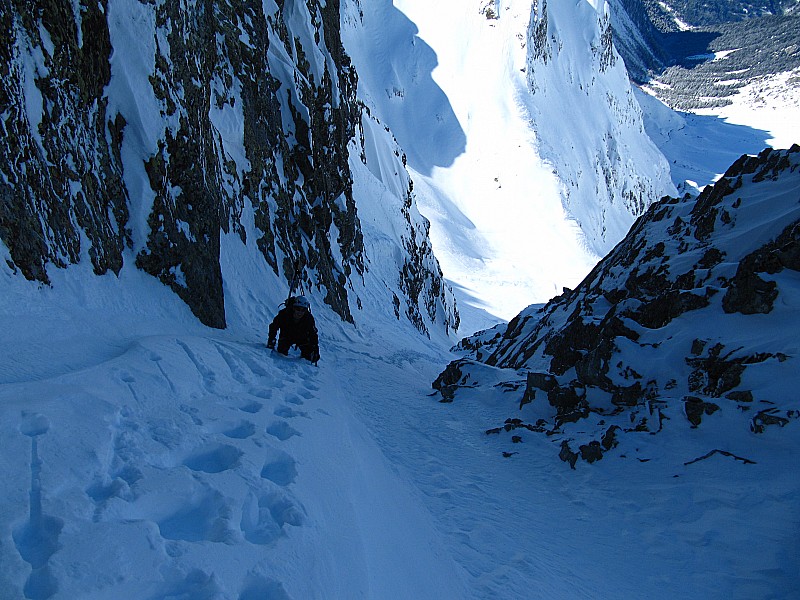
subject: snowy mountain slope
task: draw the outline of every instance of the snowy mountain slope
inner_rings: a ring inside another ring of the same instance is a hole
[[[705,417],[692,440],[665,432],[639,442],[638,461],[605,461],[572,471],[559,459],[548,439],[516,429],[524,442],[482,433],[508,416],[509,393],[517,400],[524,381],[511,381],[505,394],[463,389],[453,405],[432,401],[429,384],[452,358],[447,335],[457,324],[447,288],[437,286],[436,268],[403,166],[403,154],[373,107],[358,116],[355,140],[344,139],[362,240],[365,270],[343,282],[356,327],[348,323],[326,301],[319,268],[309,270],[305,282],[321,332],[321,367],[269,354],[263,347],[265,329],[286,292],[284,260],[277,276],[257,241],[265,233],[255,205],[243,202],[240,227],[219,235],[219,259],[227,330],[203,327],[189,308],[154,278],[132,267],[135,248],[123,247],[120,273],[96,276],[90,257],[66,269],[44,264],[49,286],[30,283],[14,271],[9,247],[0,243],[0,439],[4,492],[0,497],[0,599],[184,599],[228,600],[326,598],[714,598],[791,597],[800,582],[787,557],[797,556],[797,484],[794,479],[794,426],[765,428],[763,443],[746,455],[756,468],[719,453],[687,466],[663,454],[667,447],[687,463],[707,450],[708,440],[700,437],[721,413]],[[542,246],[526,246],[525,268],[544,269],[535,256],[547,256],[554,290],[574,257],[589,260],[558,204],[540,204],[509,218],[482,239],[444,193],[439,194],[450,220],[479,252],[484,241],[521,231]],[[315,42],[315,29],[300,17],[303,6],[286,0],[286,25],[299,41],[271,45],[270,60],[287,68],[283,85],[311,74],[290,64]],[[253,150],[240,143],[240,99],[209,112],[230,161],[243,172]],[[556,190],[558,181],[530,150],[515,162],[502,146],[493,159],[507,189],[516,176]],[[329,245],[332,264],[345,265],[347,241],[355,231],[320,212],[321,232],[290,247],[311,254],[323,238],[345,242]],[[454,123],[441,113],[452,143],[438,169],[449,163],[472,128],[449,130]],[[111,3],[105,8],[139,10],[137,25],[152,33],[151,4]],[[482,144],[491,140],[492,124],[518,137],[516,109],[512,120],[484,120]],[[496,305],[514,294],[528,302],[516,278],[497,282]],[[306,114],[289,91],[277,115],[303,129],[290,107]],[[127,125],[128,145],[144,144],[155,131]],[[305,55],[314,73],[334,55],[322,50]],[[414,160],[441,158],[434,142],[425,141]],[[135,89],[147,91],[147,70],[129,70]],[[244,18],[232,37],[243,42],[254,35]],[[456,178],[466,191],[471,185],[475,161]],[[146,223],[147,207],[134,203],[133,222]],[[446,95],[455,115],[471,102]],[[422,71],[426,92],[420,97],[442,100]],[[129,108],[147,109],[149,94],[142,93]],[[561,223],[552,236],[532,223]],[[131,62],[152,56],[146,43],[142,53],[125,56]],[[302,218],[307,207],[301,200],[288,214]],[[472,24],[496,31],[483,14]],[[414,173],[417,190],[434,184]],[[377,9],[377,3],[363,3],[365,18]],[[475,99],[494,96],[478,84]],[[483,254],[469,254],[465,261],[480,265]],[[400,18],[394,35],[410,27]],[[489,33],[493,43],[511,39]]]
[[[629,454],[643,460],[606,460],[572,471],[560,460],[549,439],[520,429],[488,437],[482,430],[503,422],[522,390],[461,390],[451,405],[430,398],[430,382],[452,357],[445,340],[420,336],[408,322],[366,305],[371,317],[356,330],[312,296],[321,333],[322,360],[318,369],[293,357],[277,357],[263,348],[263,333],[274,308],[268,298],[271,281],[231,252],[225,262],[229,325],[225,332],[201,326],[183,303],[156,280],[136,270],[123,269],[119,277],[95,277],[88,263],[50,272],[54,286],[37,289],[4,271],[0,311],[5,342],[0,349],[0,460],[6,483],[0,502],[0,599],[208,598],[213,600],[375,598],[426,599],[679,597],[693,599],[790,598],[799,580],[786,561],[796,555],[797,489],[794,473],[795,424],[768,427],[745,457],[758,464],[747,465],[721,454],[684,466],[707,451],[709,426],[719,423],[720,411],[704,419],[694,435],[643,435]],[[620,435],[619,454],[633,441]]]
[[[158,4],[113,0],[96,3],[76,3],[74,9],[43,1],[24,6],[5,2],[0,9],[2,128],[0,234],[9,260],[2,267],[30,280],[48,283],[48,264],[61,267],[89,260],[98,274],[137,267],[158,278],[182,298],[203,322],[221,328],[227,324],[223,255],[235,237],[243,247],[233,251],[263,262],[259,271],[274,282],[271,298],[281,297],[296,267],[306,288],[316,290],[342,319],[353,322],[363,302],[352,290],[364,284],[369,263],[357,205],[374,201],[371,197],[355,197],[353,171],[361,166],[362,110],[355,96],[357,76],[341,44],[339,3],[288,1],[255,5],[247,2],[166,2]],[[386,207],[393,233],[395,271],[381,283],[383,310],[410,319],[423,334],[458,327],[455,309],[430,249],[424,223],[408,194],[408,177],[398,159],[394,170],[400,180],[387,188],[398,195]],[[368,135],[368,141],[387,154],[393,151],[391,137]]]
[[[667,166],[642,129],[640,112],[630,92],[622,63],[601,71],[599,49],[603,11],[587,3],[552,10],[562,36],[573,40],[546,65],[530,59],[536,43],[528,39],[535,27],[529,3],[438,2],[434,4],[403,2],[354,3],[342,39],[360,75],[359,92],[378,118],[389,126],[407,155],[414,176],[416,199],[431,222],[433,243],[447,277],[462,292],[461,312],[473,306],[507,319],[533,299],[543,301],[560,292],[563,285],[575,285],[597,259],[623,235],[644,203],[671,190]],[[404,32],[400,38],[383,35],[383,25],[397,22]],[[582,41],[587,34],[595,40],[595,51]],[[532,93],[524,72],[538,92]],[[476,315],[475,324],[489,324]]]
[[[200,326],[188,310],[162,286],[139,272],[124,269],[120,278],[96,278],[83,265],[64,272],[52,271],[54,287],[34,293],[17,279],[4,275],[3,325],[10,342],[4,345],[0,405],[4,444],[0,458],[8,484],[0,502],[0,596],[5,600],[28,598],[298,598],[385,597],[398,587],[409,597],[453,593],[466,598],[459,569],[432,530],[431,519],[407,485],[398,479],[358,420],[351,415],[352,402],[343,392],[340,375],[365,358],[345,359],[341,338],[333,342],[335,315],[322,316],[323,358],[320,369],[296,358],[272,356],[263,346],[263,331],[238,327],[222,333]],[[421,339],[389,315],[383,333],[399,328],[401,339]],[[33,334],[51,334],[51,346],[37,341]],[[251,300],[250,311],[265,310]],[[8,367],[24,362],[26,371]]]
[[[565,205],[587,234],[593,249],[603,255],[626,234],[633,217],[640,215],[651,201],[673,191],[669,178],[668,164],[645,132],[640,109],[628,81],[628,74],[613,45],[609,8],[606,2],[582,3],[574,9],[563,4],[542,2],[532,15],[529,36],[527,80],[533,94],[530,108],[544,155],[553,162],[567,188]],[[583,27],[575,27],[576,15]]]

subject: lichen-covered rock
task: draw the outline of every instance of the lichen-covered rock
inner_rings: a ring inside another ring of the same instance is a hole
[[[687,418],[694,428],[701,424],[703,415],[711,415],[718,411],[720,407],[716,403],[706,402],[699,398],[694,396],[688,396],[684,398],[684,409]]]
[[[452,402],[455,395],[456,390],[461,387],[467,386],[470,380],[470,375],[468,370],[462,370],[463,367],[469,363],[469,361],[453,361],[447,367],[437,378],[431,386],[441,393],[442,398],[442,402]]]

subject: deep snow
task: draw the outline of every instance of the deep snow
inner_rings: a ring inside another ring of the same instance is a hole
[[[722,457],[683,466],[697,455],[693,442],[680,437],[643,439],[635,461],[609,460],[571,472],[547,440],[530,437],[521,455],[502,456],[520,449],[482,432],[507,417],[510,401],[502,391],[443,405],[430,396],[430,382],[452,356],[445,348],[380,317],[356,330],[334,324],[318,306],[323,356],[318,369],[296,357],[277,357],[262,345],[271,307],[256,301],[224,332],[199,327],[187,309],[156,282],[134,271],[100,279],[79,267],[54,274],[54,289],[31,291],[28,285],[3,274],[3,365],[0,401],[5,489],[0,506],[0,598],[629,598],[789,598],[797,587],[798,483],[791,478],[796,432],[790,427],[768,433],[787,453],[763,456],[756,445],[749,456],[758,465],[743,465]]]
[[[545,440],[529,439],[523,455],[482,432],[508,416],[509,399],[501,391],[447,406],[431,396],[430,383],[453,356],[443,335],[430,340],[375,308],[369,297],[355,328],[340,322],[311,296],[321,333],[322,359],[318,369],[296,358],[276,357],[263,346],[266,328],[286,292],[253,258],[238,255],[235,244],[223,244],[229,330],[217,331],[200,326],[182,302],[152,278],[126,267],[119,276],[96,277],[86,265],[49,271],[53,287],[37,287],[13,275],[0,260],[0,440],[0,466],[6,482],[0,500],[0,599],[99,599],[514,598],[793,598],[800,587],[800,510],[795,479],[796,426],[768,433],[786,452],[764,456],[756,446],[749,466],[719,456],[687,466],[695,447],[681,439],[645,439],[639,454],[649,462],[608,460],[571,472]],[[509,315],[534,299],[515,253],[503,254],[520,230],[491,227],[472,229],[443,194],[441,219],[433,218],[435,244],[454,239],[444,273],[456,282],[478,263],[488,266],[474,282],[463,280],[473,304]],[[561,239],[579,239],[553,193],[541,163],[518,163],[518,144],[511,135],[496,159],[511,180],[531,178],[507,198],[512,215],[523,209],[513,199],[534,184],[557,219]],[[594,260],[591,253],[544,244],[528,235],[524,253],[532,271],[551,269],[557,276],[541,294],[578,280]],[[669,117],[659,121],[671,161],[697,145],[688,134],[699,120],[685,116],[674,129]],[[706,145],[692,177],[702,186],[728,165]],[[725,153],[751,152],[761,133],[736,128],[737,135],[722,134]],[[388,33],[408,38],[413,27],[395,9],[385,14]],[[456,107],[466,100],[448,98],[432,79],[422,100]],[[473,130],[459,126],[465,137],[450,140],[448,164],[470,145]],[[361,198],[385,191],[360,172]],[[796,104],[788,103],[782,127],[796,126]],[[468,325],[492,322],[485,314],[469,312]],[[516,118],[511,112],[494,125],[511,130]],[[438,57],[417,38],[415,43],[433,64]],[[724,121],[701,120],[707,133]],[[365,226],[382,227],[378,212]],[[497,254],[481,255],[484,240]]]

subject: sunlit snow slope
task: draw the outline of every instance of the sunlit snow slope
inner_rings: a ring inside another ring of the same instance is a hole
[[[432,223],[431,238],[445,274],[460,293],[464,333],[489,322],[474,311],[475,306],[506,320],[530,303],[544,301],[579,282],[601,255],[622,237],[635,217],[620,197],[641,180],[652,197],[671,189],[666,163],[645,134],[621,64],[606,74],[599,74],[588,44],[574,40],[599,36],[603,8],[585,4],[584,10],[557,10],[562,29],[553,34],[570,38],[563,55],[537,67],[541,81],[550,81],[548,89],[531,94],[529,23],[531,19],[531,2],[461,2],[449,0],[432,4],[413,0],[379,1],[351,7],[342,38],[359,72],[359,96],[387,123],[407,154],[420,208]],[[605,147],[612,136],[617,144],[613,151]],[[619,189],[612,193],[605,188],[609,183]]]

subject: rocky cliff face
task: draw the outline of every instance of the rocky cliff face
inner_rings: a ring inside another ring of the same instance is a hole
[[[4,3],[0,9],[0,128],[0,236],[7,249],[7,266],[30,280],[48,283],[47,269],[90,260],[97,274],[115,272],[132,263],[169,285],[206,325],[226,326],[220,255],[220,236],[231,233],[258,250],[277,277],[289,278],[298,263],[307,288],[320,289],[326,303],[347,322],[360,301],[348,294],[353,279],[363,279],[368,263],[353,185],[352,161],[358,160],[362,109],[356,95],[357,76],[340,42],[339,1],[268,0],[255,4],[238,0],[62,2],[38,0]],[[401,270],[390,284],[407,306],[418,306],[422,291],[444,287],[420,224],[398,216],[406,233],[396,242],[409,252],[406,263],[435,266],[417,269],[409,279]],[[451,299],[443,292],[438,322],[448,329],[455,317]]]
[[[721,427],[722,419],[737,422],[740,430],[761,433],[769,425],[785,425],[800,417],[800,409],[795,392],[798,383],[796,310],[800,263],[800,145],[786,151],[765,150],[757,157],[742,156],[713,187],[709,187],[697,198],[664,198],[639,219],[628,235],[575,290],[567,290],[540,310],[525,310],[506,326],[461,342],[466,357],[451,364],[434,385],[446,400],[453,400],[462,388],[502,380],[506,389],[515,390],[518,413],[492,432],[526,430],[545,432],[560,444],[562,458],[574,464],[579,456],[592,463],[617,446],[618,438],[627,432],[654,434],[667,427]]]
[[[119,115],[110,115],[104,89],[111,77],[110,61],[111,47],[102,4],[94,4],[81,15],[74,14],[72,7],[61,2],[33,3],[3,3],[0,13],[0,105],[2,109],[2,178],[0,182],[0,232],[15,265],[27,278],[47,282],[46,263],[62,266],[79,260],[83,247],[81,236],[85,231],[87,251],[97,273],[121,269],[123,248],[130,243],[128,197],[123,181],[119,145],[126,120]]]

